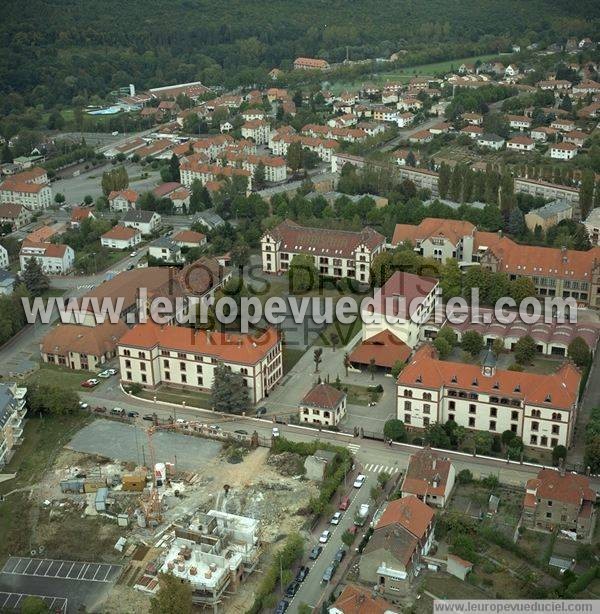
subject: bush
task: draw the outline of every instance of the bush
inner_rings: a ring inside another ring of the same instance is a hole
[[[472,472],[468,469],[462,469],[457,475],[457,480],[459,484],[467,484],[472,482],[473,480],[473,476]]]
[[[406,430],[403,422],[397,419],[391,419],[385,422],[383,433],[385,438],[398,442],[402,442],[406,441]]]

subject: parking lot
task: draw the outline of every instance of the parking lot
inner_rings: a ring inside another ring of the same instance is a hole
[[[68,600],[63,598],[39,595],[31,595],[19,593],[0,592],[0,612],[11,611],[20,612],[22,607],[22,602],[29,597],[36,597],[42,600],[50,612],[54,612],[67,613]]]
[[[22,600],[31,595],[38,596],[46,601],[53,611],[69,612],[88,611],[97,611],[121,573],[122,566],[112,564],[23,557],[10,557],[0,572],[0,609],[20,610]]]

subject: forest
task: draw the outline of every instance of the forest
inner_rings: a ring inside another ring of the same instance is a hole
[[[227,87],[265,83],[272,67],[289,68],[294,58],[300,55],[316,56],[340,63],[348,52],[352,59],[387,57],[393,52],[407,51],[404,62],[411,62],[411,58],[439,60],[507,49],[512,43],[547,42],[564,39],[568,35],[588,35],[599,29],[600,4],[594,0],[582,0],[576,3],[558,0],[373,0],[366,2],[359,0],[228,0],[222,3],[205,0],[97,0],[56,0],[51,3],[41,0],[5,0],[0,28],[0,110],[4,115],[34,106],[50,109],[59,104],[81,106],[92,96],[105,97],[111,90],[134,83],[138,89],[194,80]]]

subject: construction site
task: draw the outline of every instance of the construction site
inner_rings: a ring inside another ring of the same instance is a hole
[[[226,434],[218,427],[194,423],[177,424],[156,422],[146,428],[135,426],[138,450],[132,453],[123,445],[123,458],[76,451],[83,436],[93,440],[99,451],[104,438],[113,442],[125,426],[106,419],[97,419],[80,431],[58,456],[32,494],[37,506],[32,554],[67,560],[81,557],[101,563],[121,565],[123,569],[102,606],[110,612],[111,604],[136,608],[149,607],[149,600],[159,589],[159,572],[169,572],[189,582],[194,590],[194,603],[211,611],[244,612],[251,603],[261,574],[253,573],[269,563],[273,546],[306,523],[308,501],[318,493],[317,484],[304,478],[301,463],[284,455],[270,456],[269,441],[259,441],[256,435]],[[178,437],[190,448],[187,457],[173,454],[170,449],[178,450]],[[95,537],[87,543],[80,537],[88,533]],[[136,455],[146,462],[136,462]]]

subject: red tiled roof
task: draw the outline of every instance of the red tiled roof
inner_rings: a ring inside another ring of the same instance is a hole
[[[43,189],[48,186],[45,184],[30,183],[22,181],[16,181],[13,179],[9,179],[0,184],[0,190],[16,192],[31,193],[38,193]]]
[[[223,361],[252,365],[262,360],[279,341],[279,336],[275,328],[270,328],[264,333],[260,335],[229,334],[217,331],[196,330],[181,326],[162,326],[150,321],[143,324],[139,324],[125,333],[120,341],[119,346],[151,349],[158,346],[162,348],[211,356]]]
[[[434,289],[438,284],[438,280],[430,277],[421,276],[396,270],[386,282],[379,292],[374,293],[373,305],[375,313],[384,314],[390,316],[406,317],[417,313],[420,305],[423,301]],[[392,308],[394,313],[387,313],[387,308]]]
[[[192,243],[199,243],[207,237],[204,234],[197,232],[189,230],[182,230],[172,237],[173,241],[177,242]]]
[[[128,240],[140,234],[140,230],[130,227],[116,225],[110,230],[103,234],[101,238],[107,239],[120,240]]]
[[[59,324],[44,336],[40,345],[42,353],[65,355],[71,352],[96,356],[101,356],[116,349],[118,340],[128,329],[125,323],[121,321],[114,324],[108,321],[92,327],[75,324]]]
[[[532,138],[525,136],[515,136],[508,141],[509,144],[531,145],[535,144]]]
[[[73,222],[82,221],[93,215],[93,211],[89,208],[81,207],[74,207],[71,212],[71,221]]]
[[[129,202],[135,203],[137,200],[139,195],[135,190],[131,189],[125,189],[118,191],[111,191],[109,195],[108,200],[110,201],[118,197],[123,197]]]
[[[343,614],[392,614],[394,611],[392,605],[380,596],[374,595],[371,589],[349,584],[347,585],[331,607],[343,612]]]
[[[0,218],[4,218],[9,219],[18,217],[23,209],[22,205],[14,203],[2,203],[0,206]]]
[[[343,391],[339,390],[324,382],[321,382],[314,386],[304,397],[301,402],[301,404],[328,409],[335,409],[342,401],[346,395]]]
[[[36,257],[45,257],[62,258],[66,252],[68,247],[67,245],[42,242],[35,242],[25,239],[22,244],[21,247],[20,255],[31,255],[26,248],[43,249],[43,254],[36,254]]]
[[[431,495],[444,496],[449,475],[452,464],[449,459],[443,457],[427,448],[411,455],[405,477],[401,489],[403,493],[419,496]]]
[[[364,365],[369,365],[371,360],[374,359],[377,366],[387,368],[392,368],[397,361],[406,362],[410,356],[412,349],[389,330],[384,330],[364,341],[360,344],[350,353],[349,358],[352,363]]]
[[[163,183],[159,185],[152,190],[155,196],[159,198],[164,197],[178,189],[182,187],[182,184],[177,182],[166,182],[168,183]]]
[[[466,235],[472,235],[475,229],[474,225],[467,221],[444,219],[430,218],[426,218],[417,226],[406,224],[397,224],[394,231],[392,242],[395,245],[404,241],[409,241],[414,244],[417,241],[422,241],[429,238],[447,238],[454,246]]]
[[[573,364],[566,362],[552,375],[548,375],[502,370],[498,370],[491,376],[484,376],[479,365],[440,361],[433,346],[425,344],[417,350],[411,363],[405,367],[398,377],[398,386],[415,386],[425,388],[439,389],[443,386],[498,396],[507,396],[524,400],[529,403],[552,408],[571,409],[577,399],[581,375],[579,371]]]
[[[421,539],[426,536],[428,528],[434,517],[434,511],[426,504],[413,495],[388,502],[385,510],[378,522],[375,528],[377,530],[392,524],[399,524],[406,529],[417,538]]]
[[[309,252],[314,255],[320,255],[345,258],[353,258],[355,250],[362,244],[366,245],[369,249],[373,249],[385,242],[385,237],[368,226],[358,232],[318,228],[304,227],[291,220],[286,219],[276,227],[266,233],[282,243],[281,249],[285,251],[298,252]]]
[[[590,486],[590,482],[588,477],[582,475],[571,473],[566,473],[562,476],[559,470],[546,468],[539,471],[537,478],[533,478],[528,481],[526,487],[528,491],[534,490],[534,497],[551,500],[558,501],[569,504],[581,504],[585,501],[596,502],[596,493]]]

